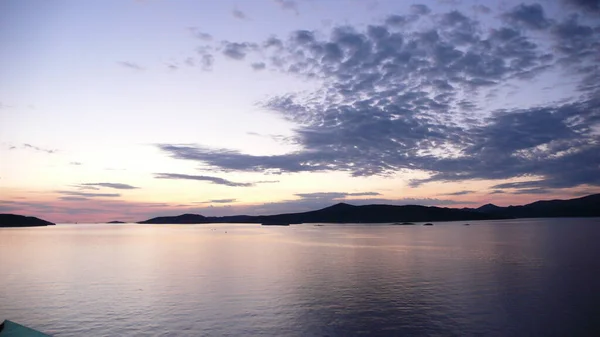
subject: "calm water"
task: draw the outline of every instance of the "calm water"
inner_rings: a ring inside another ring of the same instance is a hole
[[[468,227],[458,223],[440,223],[435,226],[327,225],[320,227],[307,224],[288,227],[263,227],[256,225],[63,225],[45,228],[0,229],[0,319],[10,319],[57,336],[119,336],[136,335],[159,336],[238,336],[242,335],[299,336],[396,335],[464,336],[481,334],[503,336],[600,336],[600,219],[536,219],[532,220],[473,222]]]

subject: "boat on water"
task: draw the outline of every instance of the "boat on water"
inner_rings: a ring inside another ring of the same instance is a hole
[[[8,320],[6,320],[0,324],[0,337],[52,337],[39,331],[38,331]]]

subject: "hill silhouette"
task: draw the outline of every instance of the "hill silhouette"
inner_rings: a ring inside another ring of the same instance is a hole
[[[12,214],[0,214],[0,227],[27,227],[44,226],[55,225],[54,223],[43,220],[35,217],[18,215]]]
[[[138,222],[139,223],[167,224],[191,224],[204,223],[208,223],[211,221],[207,221],[207,218],[201,215],[195,214],[184,214],[177,216],[171,216],[157,217],[149,220]]]
[[[409,205],[400,206],[379,204],[356,206],[345,203],[340,203],[321,209],[307,212],[252,216],[242,215],[215,217],[207,217],[196,214],[185,214],[177,216],[170,216],[158,217],[139,222],[146,224],[191,224],[214,223],[354,223],[420,222],[447,221],[486,220],[516,218],[547,217],[600,217],[600,193],[584,197],[566,200],[537,201],[528,205],[502,207],[491,204],[487,204],[477,208],[468,208],[456,209],[431,206]]]
[[[500,215],[487,214],[470,210],[465,210],[446,208],[411,205],[404,206],[386,205],[373,205],[355,206],[344,203],[339,203],[332,206],[309,212],[254,216],[242,215],[237,216],[207,217],[200,215],[190,214],[168,217],[159,217],[139,222],[148,224],[221,223],[335,223],[370,223],[403,222],[446,221],[463,220],[477,220],[502,219],[507,217]]]
[[[502,207],[491,204],[484,205],[476,209],[469,209],[469,210],[487,214],[494,215],[517,218],[556,217],[600,217],[600,194],[594,194],[583,197],[565,200],[543,200],[534,202],[526,205]]]

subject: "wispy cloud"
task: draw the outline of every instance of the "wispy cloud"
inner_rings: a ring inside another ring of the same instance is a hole
[[[188,30],[192,36],[200,40],[205,41],[209,41],[213,40],[213,36],[211,34],[201,31],[196,27],[188,27]]]
[[[488,7],[484,5],[478,4],[472,6],[472,10],[476,13],[483,14],[488,14],[492,12],[492,10]]]
[[[26,143],[25,144],[17,145],[12,145],[7,148],[10,150],[23,149],[27,149],[35,151],[40,152],[51,154],[54,154],[58,152],[58,150],[54,149],[43,148]]]
[[[232,198],[230,199],[214,199],[205,201],[197,202],[200,203],[211,203],[224,204],[233,203],[237,201],[237,199]]]
[[[96,197],[120,197],[121,195],[122,194],[112,193],[92,193],[73,191],[59,190],[55,192],[61,194],[62,194],[70,196],[87,197],[93,198]]]
[[[292,0],[273,0],[280,8],[284,10],[288,10],[293,12],[297,15],[299,15],[299,12],[297,2]]]
[[[266,68],[266,64],[263,62],[255,62],[257,63],[252,63],[251,66],[254,70],[258,70],[256,71],[262,70]]]
[[[255,184],[264,184],[277,183],[281,182],[278,180],[262,180],[260,181],[256,181]]]
[[[473,193],[475,193],[475,191],[469,190],[464,190],[460,191],[454,192],[442,194],[440,195],[451,196],[456,196],[465,195]]]
[[[103,187],[108,188],[125,190],[132,189],[139,189],[139,187],[136,187],[128,184],[120,183],[100,182],[102,183],[84,183],[77,185],[83,188],[88,187]]]
[[[413,14],[420,15],[428,15],[430,12],[431,14],[431,9],[427,6],[422,4],[414,4],[410,6],[410,9]]]
[[[377,196],[381,194],[377,192],[357,192],[353,193],[343,192],[313,192],[311,193],[299,193],[295,194],[295,195],[304,199],[337,199],[344,198],[348,196]]]
[[[233,187],[247,187],[254,186],[254,183],[248,183],[234,182],[223,178],[211,176],[197,175],[193,175],[170,173],[156,173],[154,178],[161,179],[188,180],[206,181],[215,184],[228,186]]]
[[[540,188],[533,188],[531,189],[523,189],[512,192],[514,194],[548,194],[552,193],[552,191],[548,189]]]
[[[69,196],[62,196],[64,197],[59,197],[60,200],[69,201],[89,201],[90,199],[85,197]]]
[[[77,185],[73,185],[70,187],[74,187],[79,189],[80,190],[100,190],[100,188],[99,187],[91,186]]]
[[[223,41],[223,54],[229,58],[236,60],[240,60],[244,59],[249,52],[256,50],[258,46],[256,44],[244,42],[240,43],[235,42]]]
[[[231,11],[232,16],[237,19],[242,20],[247,20],[248,18],[246,14],[242,11],[236,8]]]
[[[117,62],[117,64],[123,67],[134,70],[139,71],[145,70],[145,68],[135,63],[127,61],[121,61]]]

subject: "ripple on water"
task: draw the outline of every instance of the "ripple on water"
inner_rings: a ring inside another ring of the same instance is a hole
[[[373,335],[586,335],[598,326],[595,315],[600,282],[598,276],[600,249],[594,238],[600,233],[598,220],[579,219],[568,223],[576,229],[568,231],[554,223],[528,221],[522,225],[476,222],[467,229],[460,224],[436,224],[435,228],[389,226],[331,225],[319,227],[299,225],[292,228],[267,228],[239,225],[199,226],[93,226],[75,229],[71,226],[58,226],[39,235],[31,231],[0,231],[0,318],[8,318],[57,336],[98,336],[139,335],[161,336],[238,335],[266,335],[344,336],[362,333]]]

